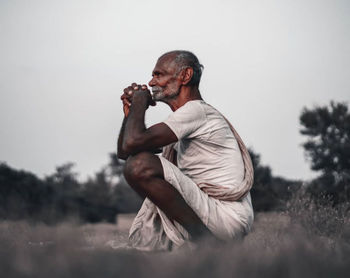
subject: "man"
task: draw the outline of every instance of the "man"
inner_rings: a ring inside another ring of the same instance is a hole
[[[132,246],[143,250],[166,249],[181,245],[189,241],[196,241],[204,236],[214,237],[223,240],[240,238],[249,231],[253,221],[253,211],[249,191],[253,182],[253,170],[248,152],[237,133],[226,119],[215,109],[203,101],[199,89],[199,84],[203,67],[193,53],[186,51],[171,51],[161,56],[156,63],[149,86],[152,87],[153,97],[146,85],[139,85],[135,83],[124,89],[124,93],[121,97],[125,116],[118,141],[118,157],[126,160],[124,175],[130,186],[142,196],[146,198],[132,226],[129,239]],[[174,112],[164,121],[146,129],[144,121],[145,113],[149,106],[154,106],[156,101],[165,102]],[[163,147],[163,157],[153,154]]]

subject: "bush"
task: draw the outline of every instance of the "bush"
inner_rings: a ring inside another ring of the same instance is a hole
[[[287,204],[287,212],[293,222],[302,226],[308,234],[314,236],[314,235],[328,237],[334,239],[345,237],[346,239],[348,236],[348,231],[350,223],[350,203],[348,202],[336,205],[332,201],[327,195],[316,198],[307,192],[304,187],[298,190]]]
[[[260,159],[260,155],[256,153],[250,149],[249,152],[252,160],[254,171],[254,183],[251,192],[252,199],[253,205],[255,211],[280,211],[286,209],[286,203],[291,197],[294,192],[301,186],[301,181],[296,181],[290,180],[272,175],[272,171],[270,167],[261,164]]]

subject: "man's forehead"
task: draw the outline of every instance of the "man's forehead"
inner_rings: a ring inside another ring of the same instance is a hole
[[[162,56],[158,59],[156,64],[154,70],[159,70],[163,69],[164,70],[174,68],[176,67],[175,60],[175,55],[173,54],[167,54]]]
[[[162,61],[166,62],[166,61],[170,62],[175,60],[176,56],[175,53],[167,53],[163,55],[158,58],[158,61]]]

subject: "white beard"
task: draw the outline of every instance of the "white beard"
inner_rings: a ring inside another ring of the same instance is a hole
[[[153,100],[158,101],[162,101],[175,98],[175,97],[179,95],[180,90],[178,87],[177,91],[174,87],[174,89],[169,88],[172,90],[169,93],[165,94],[163,89],[160,87],[155,86],[153,87],[152,88],[152,94]]]

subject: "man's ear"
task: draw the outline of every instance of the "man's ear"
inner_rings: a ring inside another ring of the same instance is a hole
[[[189,67],[188,67],[184,69],[182,73],[182,85],[186,85],[191,81],[193,74],[193,68]]]

